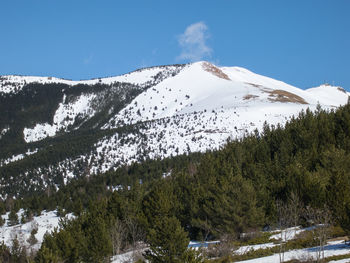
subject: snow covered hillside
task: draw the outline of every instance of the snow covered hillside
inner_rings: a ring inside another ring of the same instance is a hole
[[[168,71],[169,72],[177,68],[175,64],[175,66],[170,66],[152,67],[138,70],[119,76],[103,78],[99,78],[88,80],[84,80],[76,81],[51,77],[20,76],[14,75],[8,75],[0,76],[0,93],[17,93],[22,90],[25,85],[33,83],[47,84],[54,83],[59,83],[66,84],[71,86],[80,84],[91,85],[100,83],[105,84],[112,84],[118,82],[132,83],[139,85],[145,85],[153,82],[156,75],[160,75]]]
[[[53,143],[43,143],[51,138],[57,142],[60,137],[72,140],[73,133],[79,139],[79,132],[86,134],[100,134],[84,151],[76,152],[67,158],[63,153],[60,160],[36,167],[29,167],[21,176],[58,173],[63,174],[64,180],[82,174],[82,170],[89,173],[97,173],[115,169],[121,165],[152,158],[162,158],[185,153],[218,149],[229,139],[240,138],[256,129],[261,130],[265,121],[270,124],[283,124],[290,118],[307,109],[315,110],[318,104],[325,109],[333,109],[348,102],[349,94],[343,88],[327,85],[303,90],[280,81],[256,74],[246,69],[238,67],[219,67],[205,61],[190,64],[155,67],[138,70],[121,76],[83,81],[73,81],[47,77],[0,76],[0,98],[5,102],[12,100],[20,106],[4,110],[8,111],[9,118],[0,122],[0,147],[3,143],[6,149],[12,149],[9,140],[14,140],[11,145],[23,139],[29,147],[23,152],[19,152],[17,148],[7,152],[0,152],[0,165],[4,167],[37,156]],[[40,114],[32,114],[27,118],[17,117],[45,102],[49,92],[54,92],[55,101],[46,105],[45,111],[51,113],[44,116],[41,109]],[[35,98],[36,94],[43,94],[44,99],[27,106],[27,102],[20,104],[28,98]],[[76,169],[78,163],[82,166],[81,170]],[[36,182],[45,179],[37,177]],[[14,126],[14,122],[22,124]],[[31,152],[30,156],[24,152]]]

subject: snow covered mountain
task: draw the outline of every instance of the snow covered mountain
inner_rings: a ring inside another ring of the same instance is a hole
[[[23,187],[30,185],[37,187],[49,185],[59,186],[71,177],[87,174],[104,172],[132,162],[156,158],[162,158],[190,152],[211,150],[219,148],[229,139],[240,138],[246,134],[262,128],[265,121],[270,124],[283,124],[291,117],[308,108],[314,111],[319,103],[322,108],[333,109],[348,102],[349,93],[342,88],[328,85],[303,90],[280,81],[256,74],[246,69],[237,67],[218,67],[208,62],[199,62],[191,64],[155,67],[138,70],[121,76],[83,81],[75,81],[46,77],[0,76],[0,109],[3,113],[0,117],[0,172],[1,194],[9,194],[9,183],[23,180]],[[41,162],[43,154],[47,160]]]

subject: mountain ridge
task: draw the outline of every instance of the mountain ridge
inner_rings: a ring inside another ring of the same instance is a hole
[[[218,67],[208,62],[201,62],[146,68],[122,75],[109,78],[83,81],[71,81],[63,80],[57,84],[53,78],[39,81],[34,77],[0,77],[0,108],[5,114],[0,119],[0,167],[1,183],[0,194],[5,194],[13,178],[21,178],[26,186],[34,181],[38,188],[49,185],[58,188],[69,180],[78,176],[102,173],[116,169],[121,166],[149,159],[165,158],[177,155],[218,149],[225,144],[227,140],[239,139],[255,130],[261,130],[266,122],[271,125],[281,125],[304,110],[316,110],[319,104],[324,109],[331,110],[347,103],[349,94],[344,89],[327,85],[303,90],[278,80],[262,76],[240,67]]]

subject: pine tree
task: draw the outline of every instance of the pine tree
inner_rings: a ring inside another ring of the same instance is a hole
[[[16,212],[14,212],[16,211],[12,209],[9,214],[8,219],[9,220],[8,223],[9,226],[17,225],[19,222],[18,216]]]
[[[38,263],[48,263],[46,262],[55,263],[62,262],[59,257],[58,255],[57,255],[49,249],[47,247],[43,246],[38,252],[35,258],[35,262]]]
[[[187,247],[189,242],[189,240],[185,231],[181,226],[179,221],[174,217],[159,217],[155,219],[153,227],[149,231],[148,238],[147,238],[150,245],[150,249],[145,252],[145,258],[151,262],[158,263],[164,262],[175,263],[179,263],[184,262],[183,259],[186,254]]]

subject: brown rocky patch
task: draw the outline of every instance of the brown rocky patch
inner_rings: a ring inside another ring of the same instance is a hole
[[[242,98],[245,100],[253,99],[258,97],[260,96],[249,94],[246,95]]]
[[[270,94],[268,99],[273,102],[289,102],[303,104],[308,104],[304,99],[297,95],[283,90],[273,90],[269,91],[264,91]]]
[[[227,74],[226,74],[220,69],[208,62],[203,62],[202,65],[203,69],[208,72],[211,73],[216,76],[223,79],[230,80],[231,80],[228,76]]]
[[[344,93],[346,93],[346,90],[341,87],[337,87],[338,90]]]

